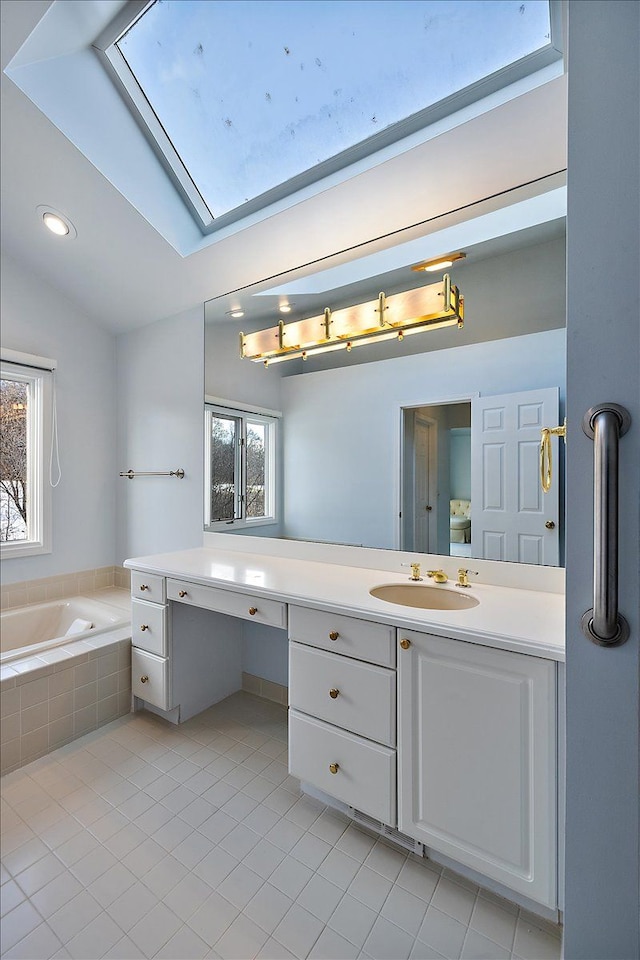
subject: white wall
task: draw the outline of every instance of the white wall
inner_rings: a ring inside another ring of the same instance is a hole
[[[400,439],[400,407],[424,405],[438,401],[458,399],[476,394],[491,395],[546,386],[559,386],[561,406],[565,397],[565,330],[559,329],[530,335],[338,369],[284,378],[282,382],[285,505],[284,526],[286,536],[397,548]]]
[[[2,254],[2,345],[8,348],[56,359],[58,363],[56,376],[60,453],[63,480],[52,492],[53,535],[52,554],[5,560],[2,565],[2,579],[5,584],[112,565],[115,558],[115,502],[117,485],[115,447],[116,426],[115,337],[93,323],[57,290],[25,269],[11,258]]]
[[[638,916],[640,867],[639,840],[640,587],[639,582],[640,504],[640,344],[638,264],[640,260],[640,115],[638,110],[640,29],[640,4],[617,0],[569,2],[568,281],[568,332],[567,545],[567,778],[565,938],[564,955],[567,960],[615,960],[640,956]],[[620,441],[619,609],[630,624],[630,637],[623,646],[609,649],[594,645],[581,633],[581,616],[592,604],[593,510],[593,442],[582,433],[581,418],[591,406],[611,402],[625,406],[632,418],[630,430]],[[605,289],[617,292],[610,302]]]
[[[258,406],[272,410],[280,410],[280,384],[283,368],[287,364],[277,364],[267,369],[260,363],[253,363],[240,357],[239,348],[239,331],[249,332],[251,327],[236,321],[217,321],[208,320],[205,327],[205,394],[226,400]],[[207,315],[212,312],[210,304],[205,309]]]
[[[184,469],[186,478],[158,477],[118,479],[117,520],[117,562],[133,557],[202,545],[203,503],[203,433],[204,355],[202,306],[122,335],[117,338],[118,396],[117,470],[164,471]]]

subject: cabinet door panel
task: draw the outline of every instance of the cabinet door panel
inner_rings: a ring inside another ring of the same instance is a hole
[[[400,701],[399,748],[400,829],[438,851],[548,906],[556,906],[556,735],[555,664],[542,659],[445,638],[404,631],[399,635],[412,643],[408,650],[398,650],[399,692]]]
[[[289,643],[289,686],[291,706],[335,725],[391,747],[396,746],[396,677],[394,671],[318,650],[295,643]]]
[[[334,613],[290,605],[289,610],[289,636],[291,640],[327,650],[332,653],[338,654],[393,668],[395,664],[395,629],[389,626]]]
[[[169,675],[169,661],[132,646],[132,691],[135,696],[164,710],[170,709]]]
[[[291,708],[289,712],[289,770],[291,774],[390,826],[396,826],[396,751],[339,729],[320,720],[300,714]]]
[[[163,606],[134,599],[132,603],[132,642],[134,646],[161,657],[168,657],[167,609]]]

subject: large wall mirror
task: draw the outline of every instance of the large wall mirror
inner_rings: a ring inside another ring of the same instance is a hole
[[[207,527],[232,533],[282,537],[458,556],[558,565],[564,562],[564,451],[554,439],[554,475],[550,492],[540,490],[538,459],[541,427],[561,424],[565,405],[565,193],[559,189],[400,243],[384,244],[372,254],[346,262],[322,264],[207,302],[205,386],[209,406],[229,402],[257,416],[276,411],[280,450],[275,466],[279,494],[273,523],[254,526],[228,522]],[[411,266],[455,249],[467,255],[446,270],[465,298],[465,326],[424,331],[414,336],[267,366],[239,358],[239,331],[246,333],[349,306],[437,281],[443,273],[417,273]]]

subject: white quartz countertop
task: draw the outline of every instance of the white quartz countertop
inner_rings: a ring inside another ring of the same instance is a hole
[[[396,570],[377,570],[316,561],[205,548],[203,547],[125,560],[124,566],[131,569],[269,598],[319,609],[330,610],[403,628],[416,630],[564,662],[565,653],[564,596],[560,594],[489,585],[474,581],[471,588],[462,592],[479,600],[478,606],[464,610],[437,610],[414,608],[381,600],[370,595],[370,589],[381,584],[408,583],[407,573]],[[436,588],[460,592],[451,581]]]

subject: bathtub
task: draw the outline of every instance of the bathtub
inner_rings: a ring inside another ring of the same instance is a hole
[[[36,657],[44,651],[96,636],[126,624],[130,621],[130,615],[119,607],[93,598],[82,596],[46,602],[8,610],[0,615],[0,663],[6,664],[29,657]],[[67,632],[76,619],[88,621],[92,624],[90,629],[67,636]]]

